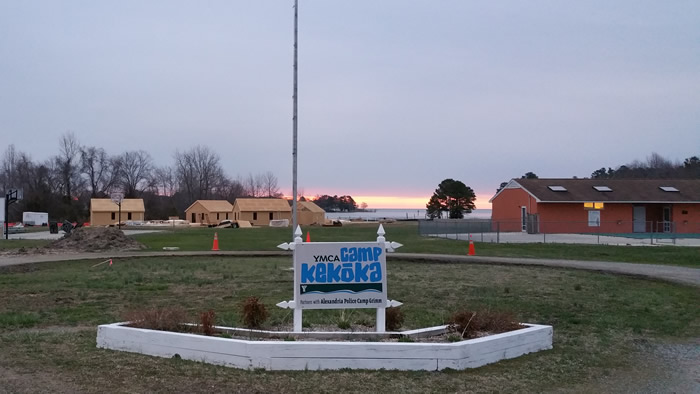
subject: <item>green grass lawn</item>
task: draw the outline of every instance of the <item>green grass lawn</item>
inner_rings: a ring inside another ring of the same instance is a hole
[[[26,249],[31,248],[42,247],[52,242],[48,240],[30,240],[0,239],[0,251],[5,250],[16,250],[22,248]]]
[[[152,307],[180,306],[193,315],[213,308],[221,325],[237,325],[240,319],[239,306],[247,296],[259,296],[271,310],[270,324],[292,322],[291,312],[275,307],[275,303],[292,298],[291,258],[188,257],[117,259],[113,266],[91,267],[91,261],[34,264],[0,268],[0,386],[11,392],[41,392],[58,386],[70,392],[161,392],[291,392],[314,391],[409,392],[519,391],[534,392],[555,390],[584,391],[588,385],[607,384],[637,366],[640,360],[652,360],[647,350],[654,344],[685,342],[700,337],[699,289],[658,282],[589,272],[534,267],[419,263],[393,260],[388,263],[388,296],[403,302],[406,329],[446,323],[452,313],[463,308],[484,308],[513,311],[521,321],[554,325],[554,349],[468,371],[422,372],[371,371],[281,372],[244,371],[192,362],[96,349],[95,345],[96,325],[120,321],[128,311]],[[305,323],[335,324],[342,318],[339,310],[305,311]],[[355,323],[373,324],[374,310],[355,310],[345,313]],[[655,369],[645,370],[647,380],[653,378]],[[311,236],[323,240],[322,231],[315,231]]]
[[[643,263],[700,267],[700,248],[667,246],[646,247],[630,246],[553,244],[534,243],[530,244],[504,244],[475,242],[477,255],[488,256],[537,258],[589,260]],[[244,229],[213,229],[207,228],[187,229],[138,235],[133,237],[155,251],[168,246],[176,246],[183,250],[211,250],[215,231],[218,235],[220,250],[231,250],[246,251],[259,250],[266,251],[279,250],[276,245],[292,240],[292,232],[290,228],[266,228]],[[404,244],[398,251],[404,253],[425,253],[466,255],[468,248],[468,242],[419,236],[416,222],[407,223],[385,224],[386,239]],[[378,225],[374,224],[355,224],[341,227],[303,227],[303,240],[309,234],[312,242],[357,241],[376,241]]]

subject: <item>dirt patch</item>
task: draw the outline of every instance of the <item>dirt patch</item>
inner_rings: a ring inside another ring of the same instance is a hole
[[[55,241],[41,248],[47,251],[80,252],[124,251],[139,250],[146,249],[146,246],[135,240],[128,237],[119,229],[111,227],[82,227],[72,231],[70,234],[63,238]]]

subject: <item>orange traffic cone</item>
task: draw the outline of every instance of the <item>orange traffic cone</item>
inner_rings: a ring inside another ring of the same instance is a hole
[[[310,235],[309,231],[308,233],[307,231],[306,242],[311,242]]]
[[[468,255],[471,256],[475,255],[475,250],[474,245],[471,234],[469,236],[469,244]]]
[[[215,233],[213,243],[212,251],[219,251],[218,240],[218,235],[219,234]]]

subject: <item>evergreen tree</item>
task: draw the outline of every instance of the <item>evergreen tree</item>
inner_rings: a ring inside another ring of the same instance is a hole
[[[441,217],[441,211],[448,211],[448,217],[454,219],[460,219],[464,217],[464,213],[470,213],[475,207],[474,201],[477,199],[473,190],[460,181],[451,179],[444,179],[438,186],[426,207],[430,217]]]

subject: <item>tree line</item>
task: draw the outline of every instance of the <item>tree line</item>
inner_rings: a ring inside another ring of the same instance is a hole
[[[614,169],[610,167],[607,168],[603,167],[592,172],[591,178],[596,179],[657,179],[661,178],[668,179],[700,179],[700,158],[694,156],[687,158],[682,162],[669,160],[656,153],[653,153],[643,161],[636,160],[631,163],[619,166]]]
[[[590,178],[593,179],[700,179],[700,158],[693,156],[686,158],[683,162],[670,160],[665,158],[657,153],[651,153],[644,161],[636,160],[630,163],[618,166],[614,169],[611,167],[602,167],[592,172]],[[538,176],[532,172],[527,172],[520,179],[538,179]],[[509,183],[507,182],[502,182],[497,189],[498,192]],[[574,175],[573,179],[578,178]]]
[[[657,153],[653,153],[644,161],[635,160],[631,163],[619,166],[615,169],[602,167],[591,174],[591,179],[650,179],[654,178],[675,179],[700,179],[700,160],[697,155],[687,158],[682,162],[668,160]],[[475,207],[475,201],[476,197],[474,191],[459,180],[445,179],[438,186],[426,205],[427,214],[430,219],[437,219],[445,216],[452,219],[460,219],[464,217],[464,213],[470,213]],[[538,179],[538,175],[533,172],[526,172],[520,179]],[[509,182],[503,182],[498,186],[497,193],[504,188]]]
[[[205,146],[196,146],[185,151],[176,150],[172,165],[157,166],[148,152],[143,150],[127,151],[113,155],[99,147],[81,145],[74,133],[69,132],[59,137],[58,154],[44,161],[34,161],[28,153],[19,151],[13,145],[7,146],[0,163],[0,185],[4,191],[15,189],[23,189],[23,200],[11,206],[8,221],[19,221],[23,211],[47,212],[52,220],[86,221],[89,217],[89,199],[94,198],[108,198],[115,193],[121,193],[124,198],[143,198],[146,210],[146,220],[162,219],[172,216],[182,216],[189,205],[197,199],[219,199],[233,201],[239,197],[282,197],[277,178],[271,171],[233,178],[225,173],[218,154]]]
[[[320,195],[322,196],[315,196],[314,203],[327,212],[351,212],[357,210],[358,206],[352,197],[348,195],[338,196]],[[363,209],[366,208],[366,204],[363,203],[364,207]]]

